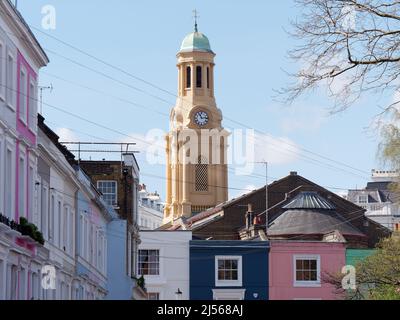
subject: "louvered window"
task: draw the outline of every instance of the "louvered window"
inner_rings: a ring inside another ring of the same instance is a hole
[[[199,157],[198,162],[198,164],[196,164],[195,173],[195,190],[201,192],[208,191],[208,169],[207,160],[203,157]]]

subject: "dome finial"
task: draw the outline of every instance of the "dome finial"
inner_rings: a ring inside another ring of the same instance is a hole
[[[193,15],[195,22],[195,26],[194,28],[195,32],[198,32],[198,26],[197,21],[199,17],[198,12],[196,9],[194,10],[193,11],[194,17]]]

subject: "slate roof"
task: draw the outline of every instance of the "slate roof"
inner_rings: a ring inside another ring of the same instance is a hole
[[[330,202],[319,195],[315,192],[302,192],[286,205],[281,208],[286,209],[321,209],[334,210],[335,206]]]
[[[332,203],[315,192],[301,192],[292,200],[286,205],[282,207],[285,211],[269,225],[268,236],[303,235],[322,235],[337,230],[346,237],[346,235],[361,236],[366,236],[347,221],[347,220],[336,212],[335,207]]]

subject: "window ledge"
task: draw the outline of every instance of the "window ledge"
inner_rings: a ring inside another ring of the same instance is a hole
[[[321,287],[321,283],[319,282],[295,282],[293,285],[294,287],[299,288],[319,288]]]
[[[242,287],[242,281],[217,281],[215,286],[218,287]]]

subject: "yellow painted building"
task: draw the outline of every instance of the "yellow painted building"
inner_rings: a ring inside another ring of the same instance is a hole
[[[227,145],[227,138],[229,134],[222,126],[223,115],[221,111],[217,106],[214,93],[214,62],[215,54],[212,50],[208,38],[203,34],[198,32],[196,23],[195,32],[188,34],[183,41],[177,57],[178,77],[178,95],[176,106],[171,110],[170,119],[170,133],[166,136],[167,148],[167,189],[166,205],[164,215],[164,224],[182,217],[189,217],[228,200]]]

